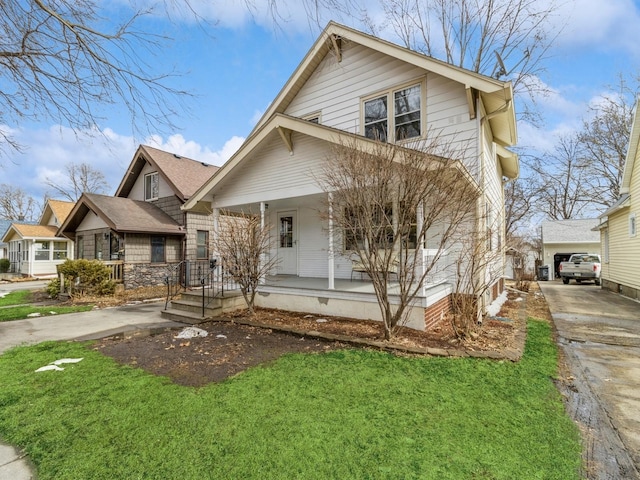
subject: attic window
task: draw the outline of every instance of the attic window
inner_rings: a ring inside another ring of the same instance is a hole
[[[158,173],[156,172],[145,175],[144,180],[144,195],[145,201],[156,200],[159,196],[159,186]]]
[[[396,142],[422,136],[422,84],[416,84],[403,88],[388,91],[363,101],[363,134],[368,138],[384,142]]]

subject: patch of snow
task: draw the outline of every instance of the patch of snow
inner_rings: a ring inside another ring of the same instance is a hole
[[[310,319],[315,317],[314,316],[310,314],[306,315],[302,318],[306,319]]]
[[[3,298],[10,293],[12,292],[6,291],[4,292],[0,292],[0,298]]]
[[[62,371],[65,369],[58,365],[72,363],[77,363],[83,360],[83,358],[63,358],[50,363],[50,364],[39,368],[34,372],[53,371]]]
[[[521,297],[516,298],[514,301],[517,302],[522,302],[523,300],[523,298]]]
[[[83,356],[82,358],[65,358],[57,360],[51,363],[51,364],[56,365],[58,365],[70,363],[77,363],[83,360]]]
[[[35,317],[40,317],[41,315],[42,314],[38,312],[34,312],[34,313],[29,314],[26,316],[30,318]]]
[[[496,316],[500,310],[500,309],[507,299],[507,292],[503,291],[489,306],[487,309],[487,315],[492,316]]]
[[[204,337],[208,336],[208,331],[195,327],[186,327],[174,338],[188,339],[196,337]]]
[[[53,370],[54,371],[62,371],[65,369],[55,365],[48,365],[46,366],[41,367],[38,369],[34,371],[36,372],[40,372]]]
[[[324,319],[320,318],[322,319],[317,319],[316,322],[319,323],[326,323],[329,321],[326,319]]]
[[[51,315],[55,315],[58,313],[54,311],[52,311],[47,312]]]
[[[222,334],[218,334],[217,336],[216,334],[216,338],[226,339],[227,337],[227,336]]]

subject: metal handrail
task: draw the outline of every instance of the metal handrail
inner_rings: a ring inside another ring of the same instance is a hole
[[[171,266],[168,270],[165,280],[167,287],[167,296],[165,304],[166,311],[169,301],[184,289],[202,288],[202,316],[204,317],[206,308],[216,297],[224,297],[225,291],[235,290],[239,288],[231,276],[227,275],[224,266],[224,262],[214,259],[203,261],[184,261]]]

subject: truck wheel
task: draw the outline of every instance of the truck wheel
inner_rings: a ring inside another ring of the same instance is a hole
[[[595,279],[594,281],[596,286],[600,286],[601,284],[601,280],[599,279]]]
[[[567,277],[563,277],[562,280],[564,284],[569,284],[570,279]]]
[[[576,278],[576,283],[579,284],[581,284],[581,280],[577,279]]]

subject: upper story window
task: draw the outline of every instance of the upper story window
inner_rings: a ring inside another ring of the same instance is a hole
[[[381,141],[399,141],[419,137],[422,133],[421,85],[417,84],[406,88],[389,91],[379,96],[363,101],[363,115],[364,135],[369,138]]]
[[[159,180],[157,171],[144,176],[144,197],[146,201],[158,199],[159,195]]]

